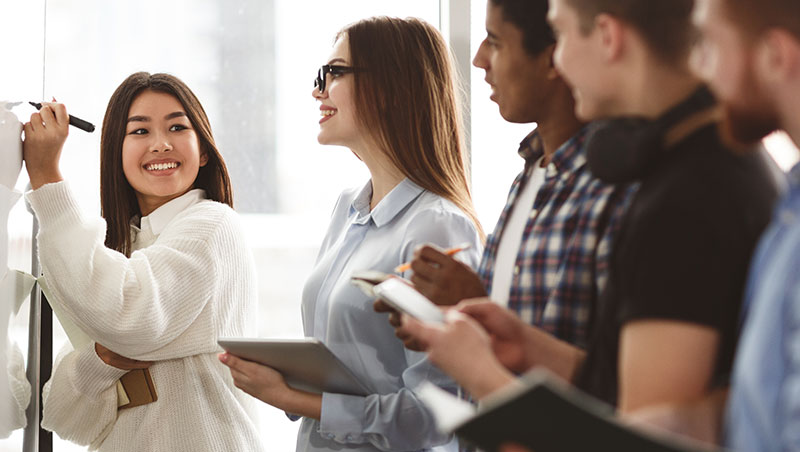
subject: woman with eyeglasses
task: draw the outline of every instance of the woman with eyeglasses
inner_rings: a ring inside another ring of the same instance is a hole
[[[305,333],[324,342],[373,393],[369,395],[314,394],[290,388],[276,370],[226,354],[219,355],[222,362],[230,367],[236,386],[267,403],[304,419],[298,435],[297,451],[381,451],[458,450],[457,440],[437,431],[433,418],[414,393],[415,386],[427,380],[456,393],[457,386],[434,367],[419,352],[406,351],[383,316],[372,310],[372,299],[348,282],[353,271],[374,270],[390,273],[399,265],[410,260],[416,247],[427,242],[446,248],[468,243],[472,246],[458,257],[475,268],[481,255],[483,234],[473,208],[466,175],[453,72],[445,41],[434,27],[420,20],[379,17],[358,21],[338,33],[329,62],[320,69],[312,96],[320,102],[320,144],[347,146],[367,167],[372,178],[361,188],[343,191],[337,203],[315,267],[303,288],[302,311]]]

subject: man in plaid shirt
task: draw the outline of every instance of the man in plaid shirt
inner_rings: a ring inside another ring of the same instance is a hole
[[[420,292],[439,305],[453,305],[464,299],[488,296],[497,303],[513,310],[525,321],[565,341],[582,347],[586,345],[587,331],[594,303],[605,283],[612,240],[632,188],[603,184],[588,172],[584,144],[593,127],[582,124],[575,116],[573,96],[552,65],[555,40],[546,19],[548,0],[488,0],[486,22],[487,34],[472,63],[486,71],[486,80],[492,87],[492,96],[505,120],[517,123],[537,123],[538,127],[521,144],[518,152],[526,165],[512,185],[506,205],[493,232],[488,238],[482,261],[477,274],[467,266],[431,247],[421,247],[412,263],[412,281]],[[399,315],[391,314],[390,323],[399,327]],[[412,340],[406,339],[406,346],[417,348]]]

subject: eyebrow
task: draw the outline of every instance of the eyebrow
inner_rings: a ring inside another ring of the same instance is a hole
[[[340,58],[334,58],[328,62],[328,65],[330,65],[334,63],[339,62],[346,64],[346,62],[344,59]]]
[[[133,116],[129,117],[127,121],[128,123],[133,122],[148,122],[152,119],[150,117],[141,115]],[[187,117],[186,113],[182,111],[176,111],[165,116],[163,119],[168,120],[180,117]]]

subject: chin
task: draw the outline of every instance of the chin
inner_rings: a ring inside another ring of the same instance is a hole
[[[575,114],[578,119],[582,121],[587,122],[599,119],[599,115],[596,109],[590,108],[586,102],[576,100],[575,105]]]

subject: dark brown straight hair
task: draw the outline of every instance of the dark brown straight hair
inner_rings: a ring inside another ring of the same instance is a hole
[[[122,147],[126,132],[128,116],[131,104],[143,91],[153,91],[172,95],[181,103],[197,135],[201,151],[207,155],[208,163],[200,168],[193,187],[205,189],[208,198],[234,207],[231,185],[226,166],[213,138],[209,121],[204,109],[195,95],[184,82],[174,76],[162,73],[150,74],[146,72],[138,72],[129,76],[115,91],[109,101],[103,122],[101,141],[101,170],[100,175],[101,203],[101,213],[107,224],[105,245],[122,253],[129,257],[131,253],[131,243],[130,222],[133,217],[141,214],[134,190],[124,175],[122,161]]]
[[[636,29],[653,51],[662,59],[670,63],[684,62],[687,58],[696,35],[696,31],[691,22],[691,14],[694,4],[694,0],[567,0],[577,12],[583,32],[588,33],[594,29],[595,18],[600,14],[607,14],[617,17]]]
[[[449,50],[440,33],[432,26],[421,20],[392,18],[381,16],[359,21],[346,27],[337,35],[337,39],[343,35],[348,37],[352,65],[360,70],[354,73],[354,101],[357,117],[364,129],[371,132],[376,143],[387,152],[392,163],[417,185],[452,202],[471,218],[483,239],[485,237],[472,202],[466,167],[455,72]]]

